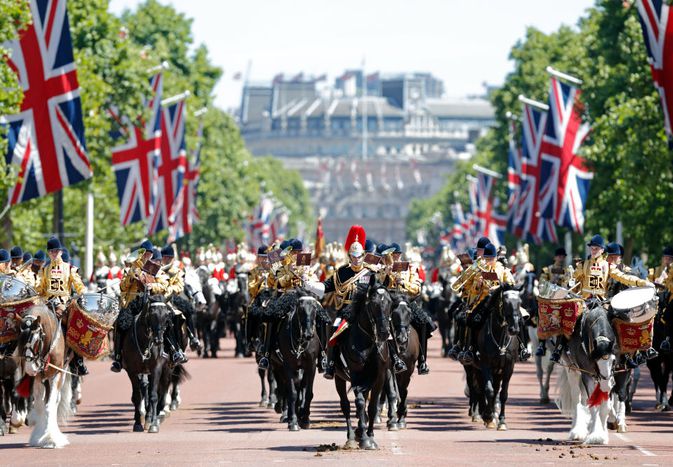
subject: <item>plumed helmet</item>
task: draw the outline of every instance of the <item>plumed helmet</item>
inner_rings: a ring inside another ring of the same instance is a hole
[[[53,250],[58,250],[62,248],[62,246],[60,240],[56,237],[51,237],[47,242],[47,249],[48,251]]]
[[[32,260],[32,254],[29,252],[24,252],[23,256],[22,257],[24,263]]]
[[[10,255],[10,254],[7,250],[3,249],[0,249],[0,263],[6,263],[10,261],[11,260]]]
[[[495,246],[491,243],[488,244],[484,246],[484,251],[483,255],[485,258],[489,258],[496,257],[497,253],[497,250]]]
[[[173,258],[175,255],[173,247],[170,245],[166,245],[161,249],[161,253],[162,257],[169,257]]]
[[[597,234],[593,236],[587,244],[587,246],[596,246],[605,249],[605,242],[602,236],[598,234]]]
[[[11,248],[10,253],[12,259],[18,259],[23,257],[23,251],[21,247],[19,246],[15,246]]]
[[[489,238],[487,237],[482,237],[478,240],[476,248],[481,249],[487,247],[485,246],[491,243]]]
[[[33,258],[35,262],[36,261],[46,261],[46,253],[42,250],[37,250]]]
[[[364,252],[364,246],[366,242],[366,234],[365,230],[362,226],[358,225],[353,225],[349,230],[344,247],[347,253],[356,256],[361,256]]]

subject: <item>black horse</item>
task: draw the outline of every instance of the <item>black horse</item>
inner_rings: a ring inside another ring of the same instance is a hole
[[[352,305],[351,325],[340,340],[341,355],[346,360],[346,367],[339,359],[335,363],[336,370],[335,385],[340,398],[341,409],[347,423],[347,448],[357,447],[356,440],[359,440],[359,447],[365,449],[378,449],[374,436],[374,426],[378,404],[390,358],[387,340],[389,336],[392,300],[386,288],[375,282],[367,288],[361,288],[356,292]],[[352,383],[358,420],[358,430],[353,430],[350,414],[350,404],[347,394],[346,383],[349,379]],[[369,406],[365,406],[369,397]]]
[[[673,373],[673,355],[670,350],[662,349],[661,345],[668,338],[670,343],[673,338],[670,332],[673,320],[673,303],[669,301],[670,293],[667,291],[659,295],[659,309],[653,325],[653,347],[659,351],[659,355],[655,358],[648,360],[647,365],[656,390],[656,409],[660,411],[668,411],[673,403],[673,389],[669,400],[667,397],[668,383]]]
[[[457,298],[452,292],[450,283],[441,278],[440,281],[428,289],[429,299],[427,307],[429,313],[437,323],[442,341],[442,356],[447,357],[449,351],[453,345],[451,333],[453,326],[453,318],[452,308]]]
[[[487,428],[496,428],[502,431],[507,429],[505,414],[505,408],[508,397],[509,382],[513,373],[515,363],[518,359],[519,339],[519,332],[522,325],[522,317],[520,311],[520,298],[519,291],[506,285],[502,285],[494,291],[490,295],[472,314],[473,319],[480,317],[482,325],[477,330],[477,353],[473,365],[476,371],[472,375],[470,393],[476,391],[480,410],[480,414]],[[499,395],[500,407],[497,426],[495,420],[495,400]]]
[[[132,401],[135,410],[133,432],[140,432],[145,430],[141,421],[141,404],[145,402],[145,425],[149,433],[157,433],[159,429],[159,412],[163,407],[165,392],[169,385],[171,372],[168,366],[164,351],[164,334],[170,322],[170,311],[161,297],[149,296],[143,293],[130,305],[140,307],[140,312],[135,315],[128,331],[124,333],[122,344],[122,367],[126,370],[132,386]]]
[[[313,396],[313,385],[316,372],[317,358],[320,353],[320,344],[316,330],[318,321],[321,320],[322,307],[317,299],[310,293],[300,289],[282,294],[276,301],[274,305],[285,310],[285,316],[280,323],[277,336],[278,352],[272,354],[271,362],[276,380],[278,384],[278,394],[283,403],[283,411],[290,431],[298,431],[300,427],[304,429],[310,429],[310,409]]]
[[[235,358],[241,358],[249,354],[246,345],[244,319],[245,311],[250,301],[248,286],[248,274],[244,272],[238,272],[235,277],[228,282],[226,286],[226,293],[220,297],[222,309],[225,313],[227,324],[236,341],[235,354]]]
[[[200,266],[196,271],[200,279],[203,293],[206,303],[204,307],[196,312],[196,326],[199,340],[203,343],[203,349],[198,350],[199,355],[205,358],[217,358],[219,332],[218,329],[218,318],[220,315],[220,304],[210,282],[211,275],[206,266]]]
[[[412,311],[408,304],[404,301],[400,301],[394,308],[392,314],[393,327],[400,358],[405,362],[407,369],[400,373],[396,374],[396,386],[399,397],[397,404],[397,418],[396,423],[399,428],[406,428],[408,387],[414,371],[415,366],[420,354],[420,344],[418,335],[411,323]]]

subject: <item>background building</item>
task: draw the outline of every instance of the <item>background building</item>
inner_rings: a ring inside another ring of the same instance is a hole
[[[346,70],[330,87],[324,77],[306,78],[301,73],[289,79],[280,74],[269,84],[247,83],[244,87],[239,117],[241,131],[249,150],[256,155],[273,155],[281,159],[287,167],[300,171],[311,194],[317,214],[324,218],[323,226],[327,240],[342,239],[351,223],[364,223],[370,237],[380,242],[405,241],[405,220],[411,198],[430,196],[441,189],[456,160],[472,157],[475,142],[494,121],[493,109],[485,98],[444,99],[444,84],[429,73],[415,73],[388,75],[377,73],[366,75],[360,70]]]

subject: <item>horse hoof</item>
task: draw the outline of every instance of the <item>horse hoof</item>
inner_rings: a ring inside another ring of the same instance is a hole
[[[262,408],[268,407],[269,405],[269,404],[268,400],[261,400],[259,403],[259,407]]]
[[[354,440],[348,440],[345,444],[343,448],[345,450],[353,450],[358,449],[358,443]]]
[[[172,401],[170,405],[170,410],[173,411],[177,410],[179,406],[177,401]]]
[[[627,431],[627,426],[624,424],[619,424],[617,428],[617,433],[626,433]]]
[[[294,423],[289,423],[288,426],[289,431],[295,432],[300,430],[299,426],[296,422]]]
[[[366,438],[365,439],[361,439],[359,443],[359,447],[360,449],[369,450],[374,449],[372,446],[372,442],[370,439]]]
[[[148,432],[149,433],[158,433],[159,431],[159,424],[153,424],[149,427]]]
[[[244,354],[240,353],[236,353],[235,356],[236,359],[241,359],[245,357]]]
[[[299,423],[299,427],[304,430],[306,430],[310,429],[310,425],[311,425],[310,421],[303,421]]]
[[[401,429],[406,429],[407,427],[406,420],[399,420],[398,423],[398,427]]]
[[[271,402],[269,402],[268,404],[267,402],[266,408],[269,409],[274,409],[275,404]]]
[[[10,425],[9,430],[9,434],[16,434],[18,432],[18,428],[12,425]]]
[[[51,441],[48,442],[41,446],[40,447],[44,449],[52,449],[56,448],[56,446],[55,442]]]
[[[282,415],[280,418],[280,423],[286,423],[288,422],[288,418],[287,415]]]
[[[508,429],[506,423],[502,422],[503,423],[499,423],[497,427],[497,431],[507,431]]]
[[[281,414],[282,412],[282,407],[279,401],[274,404],[274,409],[277,414]]]
[[[400,424],[392,422],[394,423],[388,423],[387,426],[388,431],[399,431],[399,425]]]
[[[138,423],[135,423],[133,427],[133,432],[144,432],[144,428],[142,424]]]
[[[471,421],[474,423],[479,423],[483,422],[483,421],[480,415],[476,414],[474,415],[472,415],[472,417]]]
[[[544,404],[542,405],[548,404],[550,403],[550,399],[548,397],[544,397],[540,399],[540,404]]]
[[[375,419],[375,423],[377,424],[381,424],[382,423],[382,419],[381,419],[380,415],[377,415]]]
[[[370,442],[370,447],[369,447],[365,449],[372,450],[378,450],[379,448],[379,447],[375,440],[371,439]]]
[[[5,431],[4,427],[0,427],[0,436],[4,436],[5,435]]]
[[[495,429],[496,427],[496,422],[493,420],[489,421],[491,422],[484,422],[486,428],[489,429]]]
[[[616,422],[607,421],[607,428],[610,430],[616,430],[618,426]]]

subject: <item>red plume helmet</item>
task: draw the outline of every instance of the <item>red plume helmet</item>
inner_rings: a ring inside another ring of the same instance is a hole
[[[348,233],[344,247],[345,247],[346,252],[349,252],[352,244],[356,242],[360,244],[363,248],[366,241],[366,234],[365,230],[362,226],[358,225],[352,225]]]

